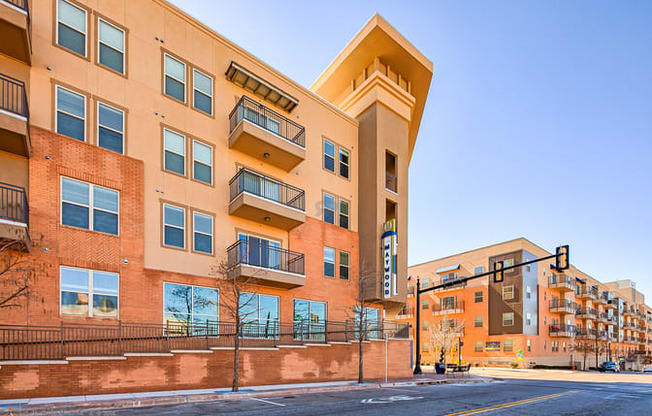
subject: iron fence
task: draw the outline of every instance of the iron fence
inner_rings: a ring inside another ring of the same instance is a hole
[[[281,248],[271,246],[264,241],[250,240],[240,240],[227,248],[227,265],[229,269],[242,264],[274,270],[282,271],[296,274],[305,275],[305,259],[304,254]]]
[[[281,204],[301,211],[305,211],[305,191],[287,184],[250,170],[246,169],[242,169],[229,181],[230,193],[230,201],[234,200],[240,193],[246,192]]]
[[[7,75],[0,73],[0,109],[23,117],[28,118],[29,116],[25,83]]]
[[[28,206],[25,189],[22,187],[0,182],[0,219],[3,219],[27,224],[29,215],[28,210]]]
[[[6,1],[8,3],[13,5],[25,11],[26,12],[28,12],[28,0],[3,0]]]

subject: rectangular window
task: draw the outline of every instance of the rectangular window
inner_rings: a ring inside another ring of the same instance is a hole
[[[474,344],[474,352],[483,352],[483,342],[481,341],[475,341]]]
[[[278,336],[279,332],[279,298],[276,296],[262,295],[243,292],[240,297],[240,319],[244,322],[246,322],[241,330],[241,336],[248,338],[274,338]]]
[[[476,316],[478,317],[474,317],[474,327],[479,328],[483,327],[483,317],[481,316]]]
[[[119,213],[119,192],[113,190],[64,177],[61,177],[61,224],[115,235],[118,235]]]
[[[327,277],[335,277],[335,249],[328,247],[324,247],[324,275]]]
[[[503,352],[513,352],[513,340],[510,340],[508,339],[503,341]]]
[[[349,227],[349,204],[347,201],[340,199],[339,202],[339,226],[343,228],[348,229]]]
[[[186,102],[185,94],[186,72],[186,65],[182,62],[166,54],[164,56],[164,84],[165,82],[164,90],[165,94],[184,103]]]
[[[324,161],[323,161],[325,169],[335,173],[335,145],[328,140],[324,140]]]
[[[254,266],[262,267],[272,269],[280,269],[281,265],[281,242],[275,241],[256,236],[239,233],[238,238],[240,242],[240,249],[241,251],[239,255],[244,263]]]
[[[166,204],[163,205],[164,215],[164,239],[163,244],[170,247],[185,248],[185,209],[183,208],[173,206]]]
[[[474,268],[474,274],[477,275],[483,273],[484,269],[483,270],[483,266],[479,266]]]
[[[526,325],[529,326],[531,325],[531,313],[526,313]]]
[[[327,316],[327,304],[324,302],[311,301],[294,299],[294,339],[325,340],[325,324]]]
[[[526,346],[527,352],[531,352],[531,341],[529,338],[526,342]]]
[[[213,150],[211,146],[202,143],[196,140],[193,140],[193,178],[197,180],[208,184],[212,184],[213,174],[212,175],[213,163]]]
[[[349,179],[349,172],[350,160],[349,151],[342,148],[339,148],[339,174],[343,177]]]
[[[124,73],[125,39],[125,32],[113,25],[99,18],[98,23],[99,28],[98,49],[98,62],[103,65],[123,75]]]
[[[335,197],[331,195],[324,193],[323,196],[323,220],[328,223],[335,224]]]
[[[117,318],[118,314],[119,274],[113,273],[61,266],[60,273],[61,315],[70,315]]]
[[[421,288],[428,288],[429,286],[429,278],[423,278],[421,281]]]
[[[513,326],[514,324],[514,314],[513,312],[509,312],[507,313],[503,313],[502,318],[503,326]]]
[[[87,14],[85,10],[65,0],[58,0],[57,15],[57,44],[71,51],[84,57],[86,56],[86,36]]]
[[[504,286],[502,292],[502,296],[504,300],[512,300],[514,297],[514,287],[512,286]]]
[[[350,257],[348,252],[344,251],[340,251],[340,261],[339,265],[340,273],[340,279],[349,280],[349,266],[350,268],[349,261]]]
[[[503,267],[510,267],[514,265],[514,260],[512,259],[508,259],[503,261]]]
[[[422,330],[424,331],[428,331],[429,329],[429,322],[427,321],[423,321],[422,324]]]
[[[185,285],[173,283],[164,283],[164,321],[168,333],[185,334],[190,333],[203,335],[207,334],[214,335],[218,335],[218,315],[219,293],[217,289],[205,287]],[[187,330],[192,327],[192,331]]]
[[[425,310],[429,309],[429,301],[427,299],[423,299],[425,300],[422,300],[422,309]]]
[[[103,103],[98,103],[98,146],[118,153],[123,154],[124,146],[124,112],[120,110]]]
[[[213,254],[213,216],[202,214],[203,213],[193,212],[193,250],[199,252],[210,254]]]
[[[479,303],[483,302],[483,292],[481,291],[476,291],[474,294],[474,301],[475,303]]]
[[[531,299],[531,288],[530,286],[526,286],[526,297],[527,299]]]
[[[182,135],[167,129],[164,129],[164,169],[181,175],[185,175],[185,161],[186,147],[185,136]]]
[[[212,78],[193,68],[193,107],[209,115],[213,114],[212,110],[213,90],[213,82]]]
[[[56,107],[57,111],[56,118],[56,132],[81,141],[85,141],[86,101],[86,96],[71,91],[57,85],[56,90]]]

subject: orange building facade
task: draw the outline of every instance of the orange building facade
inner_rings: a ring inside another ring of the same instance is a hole
[[[439,361],[441,352],[435,333],[451,329],[455,331],[453,348],[446,351],[447,362],[457,362],[460,356],[463,363],[487,366],[515,366],[528,368],[536,366],[593,367],[609,360],[623,362],[627,368],[637,368],[652,351],[651,333],[652,315],[641,293],[635,290],[635,284],[628,280],[603,283],[572,266],[561,274],[554,269],[554,261],[544,261],[505,272],[503,282],[495,283],[492,277],[483,277],[442,290],[435,290],[422,295],[420,305],[416,305],[415,286],[418,278],[423,288],[490,271],[497,260],[509,265],[549,256],[550,253],[526,239],[521,238],[416,265],[410,267],[409,295],[408,304],[399,314],[399,319],[411,322],[413,337],[415,329],[421,331],[421,362],[430,365]],[[421,328],[416,328],[415,307],[421,308]],[[460,352],[459,339],[463,344]]]
[[[371,277],[363,282],[364,299],[370,320],[381,326],[386,317],[394,316],[407,300],[407,173],[432,75],[432,63],[378,15],[374,16],[308,90],[163,0],[52,0],[48,1],[0,0],[0,239],[34,266],[30,294],[0,313],[0,324],[34,328],[120,326],[124,323],[206,328],[204,335],[212,335],[210,323],[231,320],[221,304],[220,273],[249,283],[253,327],[248,338],[257,338],[261,327],[277,338],[284,324],[307,323],[301,335],[324,343],[323,333],[352,318],[362,266]],[[386,254],[380,244],[389,224],[395,237]],[[308,378],[316,380],[347,377],[324,369]],[[22,357],[9,356],[6,346],[0,374]],[[397,340],[396,356],[406,357],[407,342]],[[390,254],[395,273],[385,276],[385,255]],[[299,378],[287,374],[277,382]]]

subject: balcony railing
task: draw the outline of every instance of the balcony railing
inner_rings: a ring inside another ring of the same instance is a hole
[[[598,295],[598,290],[592,287],[581,286],[577,294],[580,296],[587,296],[594,299],[597,299]]]
[[[398,314],[400,316],[413,316],[414,314],[414,307],[410,307],[406,305],[402,307]]]
[[[550,325],[549,326],[549,333],[552,335],[566,334],[570,334],[572,335],[576,333],[577,327],[573,325],[561,324],[552,324]]]
[[[6,2],[26,12],[28,12],[28,0],[3,0]]]
[[[464,311],[464,301],[457,301],[453,302],[441,302],[438,304],[432,304],[432,312],[439,313],[443,313],[455,311]]]
[[[598,331],[594,328],[577,327],[576,334],[579,337],[594,337],[596,336]]]
[[[244,240],[240,240],[227,249],[227,264],[228,268],[232,268],[242,264],[252,266],[302,275],[305,275],[305,259],[304,254],[285,249],[270,246],[262,242],[257,242]]]
[[[387,189],[395,193],[397,193],[397,177],[394,175],[388,172],[386,172],[385,184],[386,189]]]
[[[230,200],[232,201],[241,193],[246,192],[257,196],[301,211],[305,211],[305,191],[300,189],[252,171],[245,169],[241,169],[231,180],[229,184],[230,188]]]
[[[585,317],[583,316],[589,317],[593,316],[592,317],[596,318],[598,313],[598,310],[594,308],[588,307],[589,308],[584,307],[586,308],[581,308],[577,311],[577,315],[580,316]]]
[[[25,83],[7,75],[0,73],[0,109],[29,119],[29,115]]]
[[[280,114],[246,96],[242,96],[229,116],[230,122],[230,134],[242,120],[246,120],[254,124],[267,131],[277,135],[305,149],[305,128]]]
[[[562,308],[572,313],[576,312],[578,308],[578,304],[575,302],[568,299],[552,299],[549,303],[549,309],[551,310],[558,309]]]
[[[28,224],[29,215],[25,189],[21,187],[5,183],[0,182],[0,219],[18,222],[24,224]]]
[[[549,277],[549,283],[548,287],[550,288],[561,287],[565,287],[569,289],[574,290],[576,285],[574,279],[566,275],[560,275],[554,274]]]

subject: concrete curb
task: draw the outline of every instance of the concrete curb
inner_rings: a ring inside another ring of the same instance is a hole
[[[489,383],[493,380],[486,378],[474,378],[460,379],[450,378],[450,379],[403,381],[383,383],[373,382],[358,384],[316,387],[291,388],[263,391],[245,391],[233,393],[229,392],[206,394],[194,394],[127,399],[82,401],[53,403],[30,405],[9,411],[3,409],[2,411],[10,415],[62,415],[71,412],[109,410],[191,403],[259,397],[271,397],[289,394],[303,394],[365,389],[383,387],[406,387],[422,385]]]

